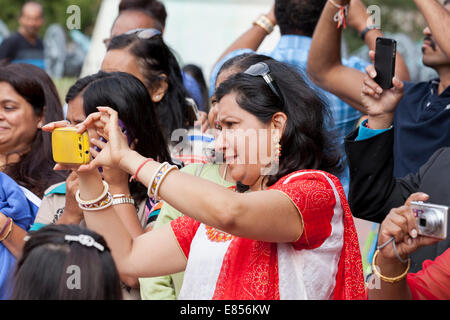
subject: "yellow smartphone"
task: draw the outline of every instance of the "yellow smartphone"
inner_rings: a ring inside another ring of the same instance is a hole
[[[91,159],[89,149],[89,137],[86,131],[81,134],[76,132],[76,128],[72,127],[65,127],[63,128],[56,128],[52,133],[52,148],[53,158],[56,163],[67,164],[85,164],[89,163]]]

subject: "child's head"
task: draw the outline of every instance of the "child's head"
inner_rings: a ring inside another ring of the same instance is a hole
[[[103,237],[89,230],[76,225],[49,225],[36,232],[31,232],[25,244],[22,256],[18,262],[14,277],[14,285],[12,295],[12,300],[92,300],[121,299],[120,278],[109,249]]]

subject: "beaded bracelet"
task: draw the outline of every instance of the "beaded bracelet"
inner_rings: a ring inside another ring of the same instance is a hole
[[[344,6],[342,5],[337,4],[332,0],[328,0],[332,5],[339,9],[339,10],[333,18],[336,23],[337,21],[337,26],[338,30],[342,25],[345,30],[346,26],[346,18],[348,14],[349,6],[348,4]]]
[[[157,183],[155,183],[155,180],[157,176],[161,171],[164,166],[169,165],[167,164],[169,163],[165,162],[161,164],[160,165],[153,175],[150,181],[149,180],[148,191],[147,193],[150,198],[154,198],[154,194],[156,191]]]
[[[156,194],[158,187],[159,184],[161,180],[161,177],[164,176],[165,172],[170,168],[170,164],[166,162],[165,162],[161,168],[157,173],[155,176],[153,181],[152,182],[152,187],[151,192],[152,190],[152,195],[153,199],[157,200]]]
[[[106,195],[103,199],[99,201],[94,203],[84,204],[79,202],[78,204],[80,209],[84,211],[96,211],[101,210],[107,208],[111,206],[113,202],[113,198],[111,194],[108,191]]]
[[[167,175],[170,172],[175,169],[177,169],[179,168],[175,165],[171,165],[173,166],[166,167],[167,169],[162,175],[158,183],[154,196],[155,199],[159,199],[158,198],[159,189],[164,179]]]

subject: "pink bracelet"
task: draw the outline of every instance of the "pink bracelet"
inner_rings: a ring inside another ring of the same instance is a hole
[[[150,161],[154,161],[153,160],[152,158],[149,158],[145,160],[138,168],[136,172],[133,176],[130,177],[129,182],[131,182],[138,179],[137,178],[139,172],[146,163]]]

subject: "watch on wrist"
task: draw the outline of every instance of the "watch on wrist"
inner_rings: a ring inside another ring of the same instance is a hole
[[[112,205],[125,204],[130,204],[135,205],[135,202],[133,198],[129,197],[118,197],[114,198],[113,196]]]
[[[366,27],[360,34],[361,39],[364,41],[365,39],[365,37],[367,33],[368,32],[372,30],[379,29],[377,30],[381,30],[381,28],[377,25],[373,24],[371,25]]]

